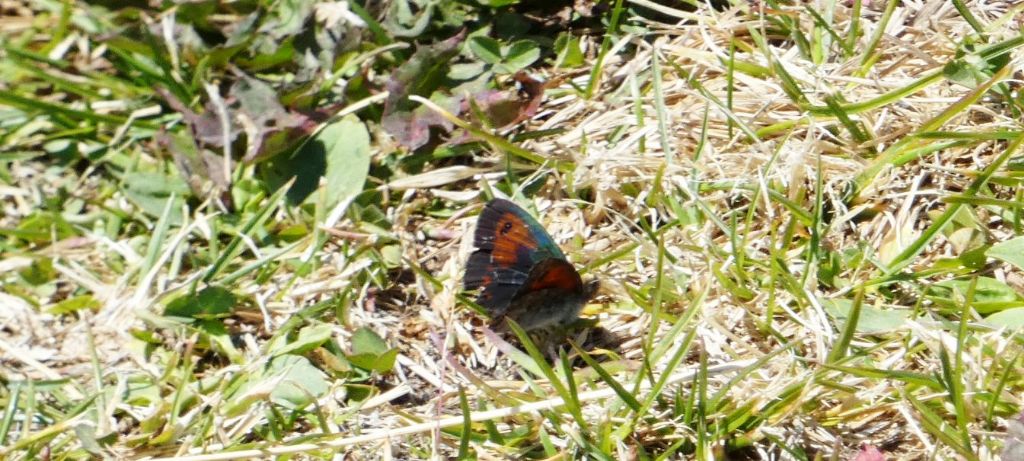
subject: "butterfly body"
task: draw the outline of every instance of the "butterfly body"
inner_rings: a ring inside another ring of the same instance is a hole
[[[487,204],[478,219],[474,240],[475,252],[469,257],[464,282],[466,290],[482,289],[476,301],[495,319],[511,318],[527,330],[567,324],[575,320],[583,306],[595,295],[599,285],[596,280],[584,283],[579,274],[544,229],[529,213],[507,200],[495,199]]]
[[[516,298],[504,316],[513,319],[525,330],[543,329],[552,326],[563,326],[571,323],[577,319],[581,310],[594,296],[599,286],[595,280],[582,286],[581,290],[567,291],[560,289],[544,289],[537,291],[529,291]]]

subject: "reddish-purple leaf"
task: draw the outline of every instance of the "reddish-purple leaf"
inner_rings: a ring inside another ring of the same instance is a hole
[[[542,100],[544,88],[543,83],[522,72],[515,74],[515,80],[520,84],[520,88],[516,91],[485,90],[473,95],[473,101],[477,108],[490,126],[499,129],[507,128],[530,118],[536,113]],[[469,103],[465,103],[462,111],[469,111]]]
[[[412,111],[401,111],[384,116],[381,123],[383,128],[395,138],[396,142],[410,149],[414,150],[427,144],[430,138],[430,128],[435,127],[446,133],[453,129],[453,125],[441,115],[426,107],[419,107]],[[445,109],[453,113],[459,113],[460,98],[449,98],[437,93],[431,99]]]
[[[263,82],[245,75],[241,76],[230,88],[224,100],[230,131],[226,141],[233,144],[240,139],[240,135],[245,135],[246,147],[242,160],[246,162],[258,161],[292,149],[314,132],[319,122],[327,118],[325,114],[317,113],[310,115],[287,109],[279,101],[275,90]],[[207,148],[219,154],[224,148],[223,122],[217,107],[208,101],[202,114],[197,114],[165,89],[157,88],[157,93],[161,95],[171,108],[182,114],[183,120],[190,130],[198,152]]]

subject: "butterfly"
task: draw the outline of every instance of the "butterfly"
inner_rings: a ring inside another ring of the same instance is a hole
[[[580,275],[541,225],[527,212],[509,200],[495,199],[487,203],[478,218],[474,239],[475,250],[468,259],[463,287],[467,290],[481,289],[476,301],[496,320],[511,318],[525,330],[530,330],[565,325],[576,320],[582,307],[595,296],[600,286],[598,280],[583,281]]]

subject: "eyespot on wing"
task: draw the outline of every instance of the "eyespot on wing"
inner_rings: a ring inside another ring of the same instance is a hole
[[[478,249],[491,250],[497,249],[503,262],[510,261],[514,253],[510,249],[515,247],[521,256],[527,256],[531,265],[549,257],[565,259],[564,255],[545,230],[533,216],[512,202],[504,199],[494,199],[485,206],[478,219],[473,243]]]

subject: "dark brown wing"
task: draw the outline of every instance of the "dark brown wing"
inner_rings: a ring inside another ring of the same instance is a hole
[[[508,200],[496,199],[488,203],[479,216],[474,236],[474,244],[477,249],[469,258],[464,279],[464,287],[468,290],[483,288],[477,301],[493,315],[503,314],[511,301],[527,281],[535,266],[541,261],[553,258],[564,260],[564,256],[543,228],[524,210]]]
[[[516,295],[517,297],[527,293],[550,289],[555,289],[566,292],[566,294],[575,294],[583,292],[583,283],[580,275],[572,264],[563,259],[550,258],[540,262],[531,271],[526,281]]]

